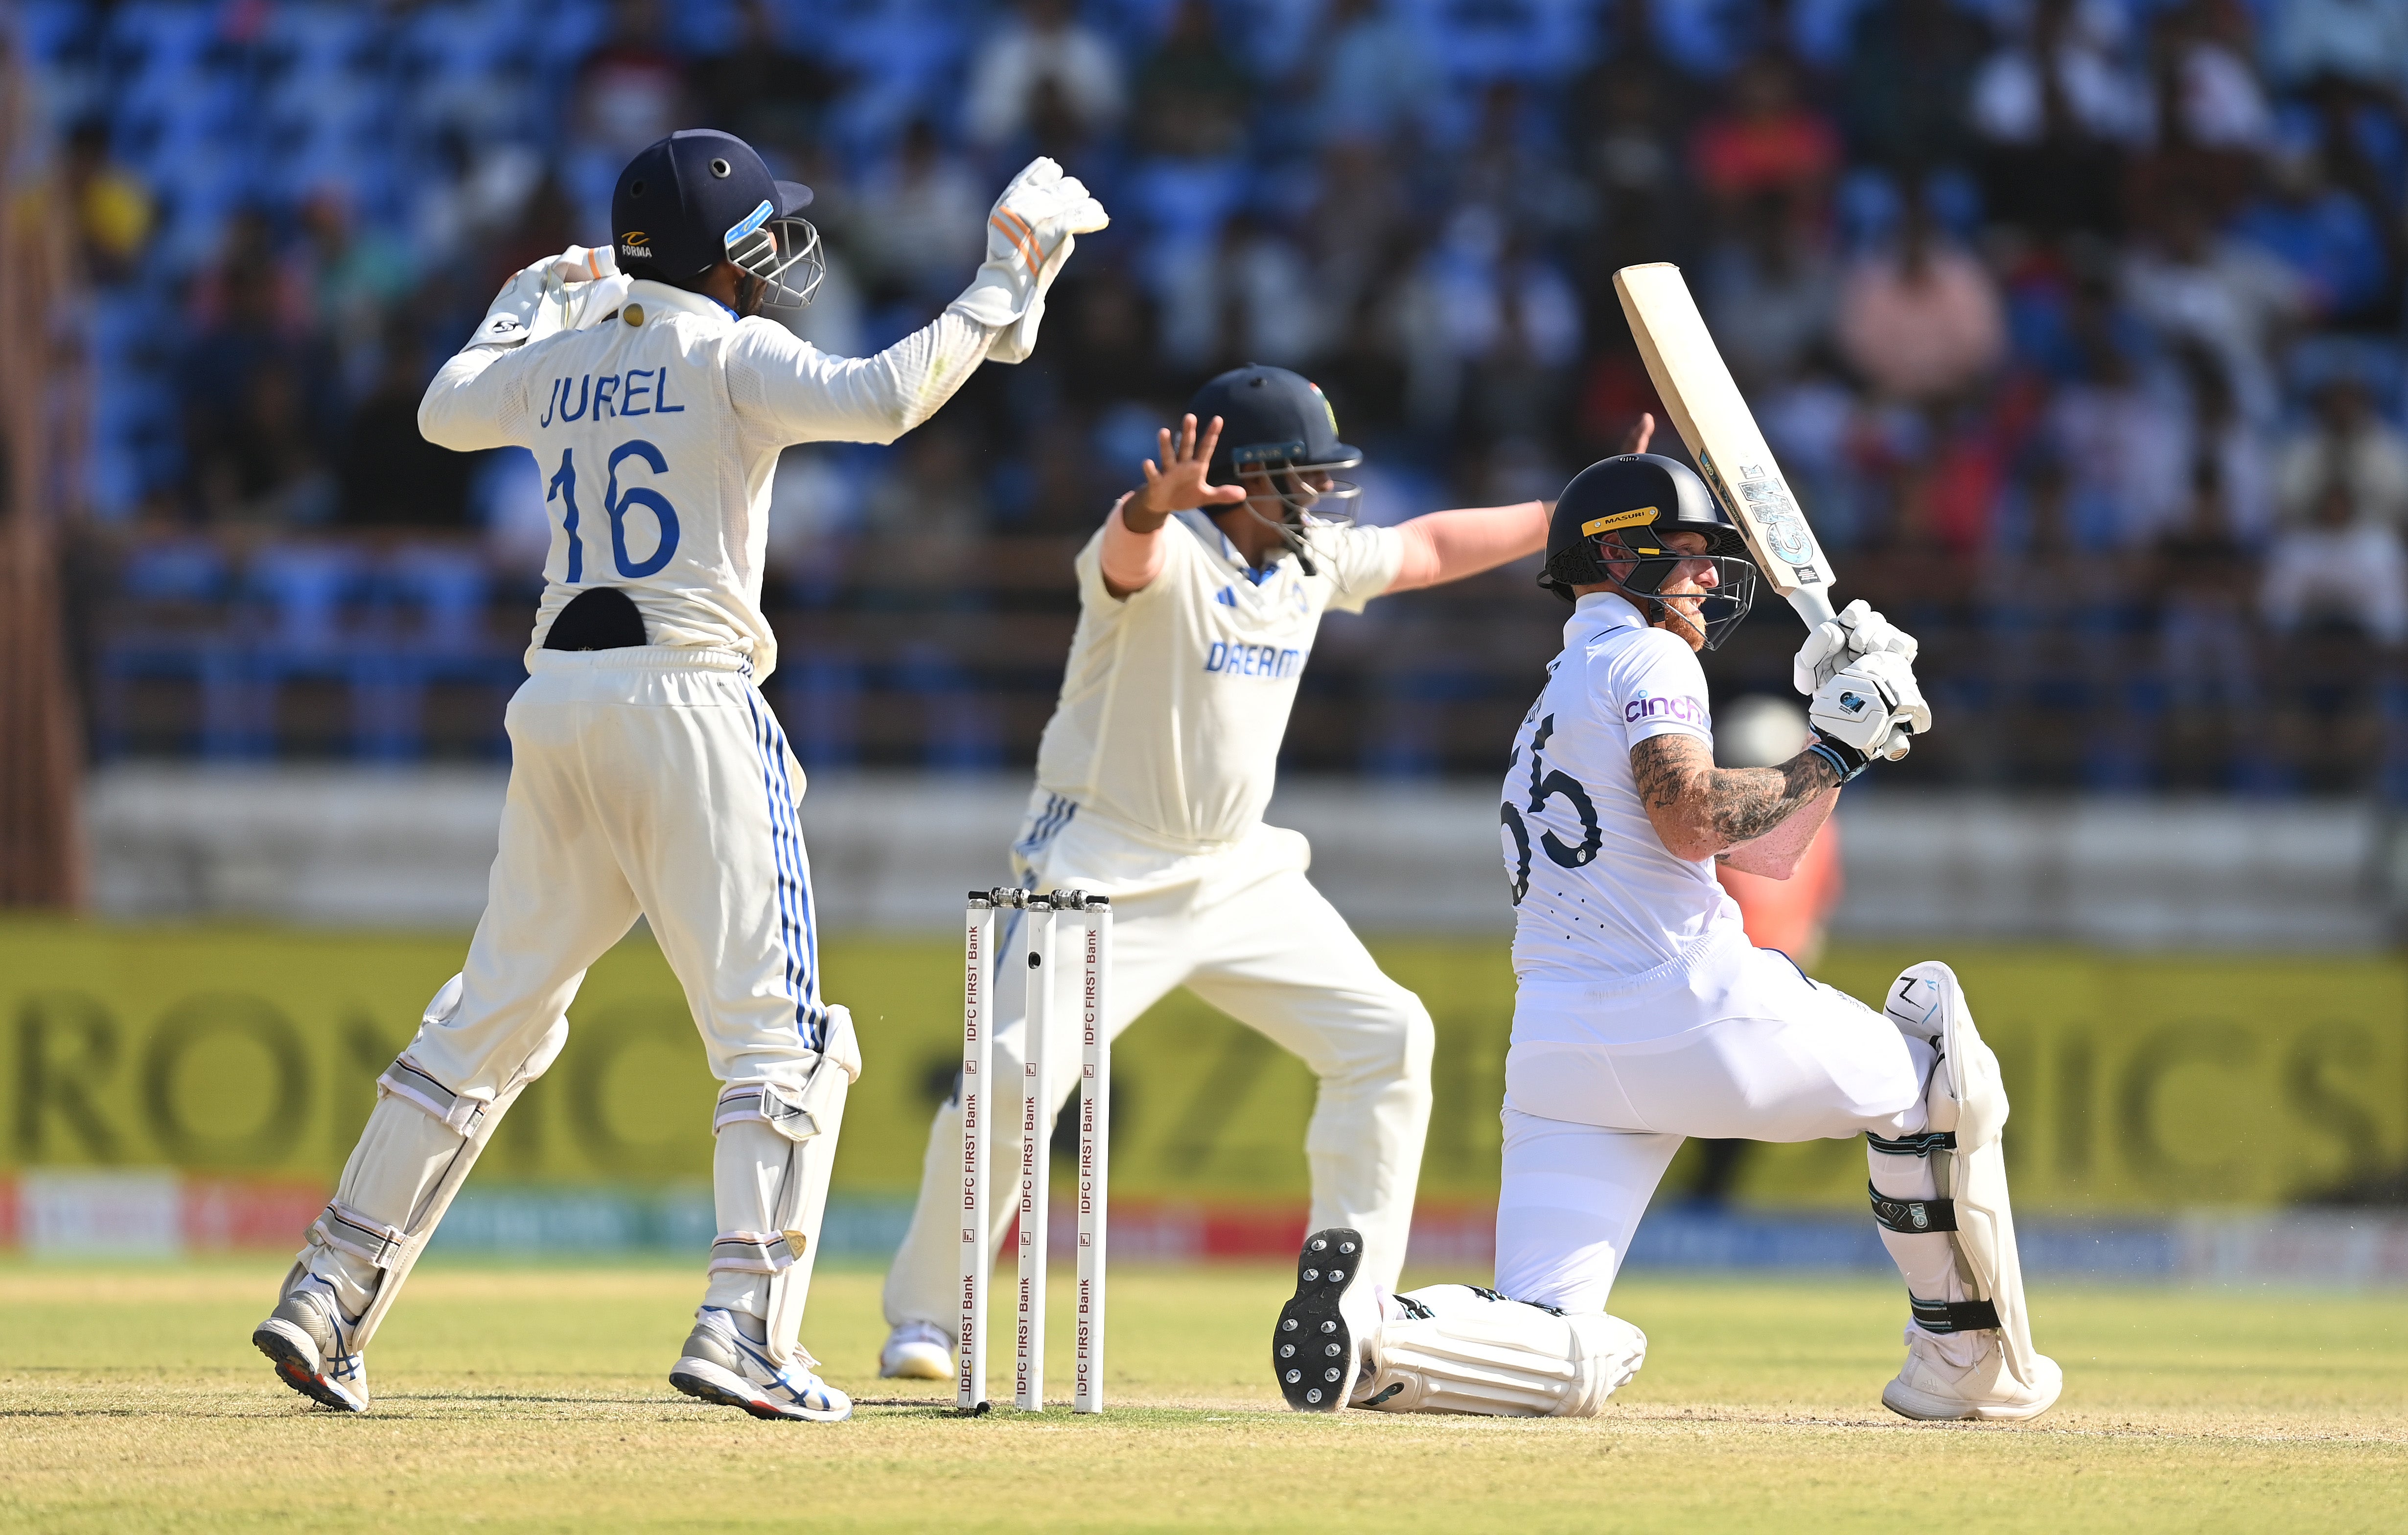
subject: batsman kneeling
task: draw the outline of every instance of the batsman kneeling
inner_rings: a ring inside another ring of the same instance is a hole
[[[1552,516],[1544,583],[1576,605],[1548,682],[1518,731],[1500,811],[1500,837],[1516,911],[1516,1008],[1507,1069],[1495,1290],[1444,1284],[1390,1297],[1359,1276],[1359,1235],[1339,1227],[1310,1236],[1272,1340],[1273,1366],[1290,1406],[1565,1416],[1592,1415],[1644,1362],[1644,1335],[1605,1311],[1612,1284],[1653,1190],[1685,1136],[1781,1140],[1867,1136],[1872,1215],[1910,1292],[1907,1358],[1882,1399],[1911,1419],[2028,1419],[2057,1399],[2061,1372],[2031,1345],[2000,1141],[2008,1109],[1998,1067],[1947,965],[1924,961],[1898,977],[1880,1013],[1805,975],[1783,954],[1750,947],[1714,863],[1785,879],[1851,780],[1876,759],[1897,759],[1930,719],[1913,675],[1914,642],[1858,602],[1812,634],[1797,663],[1815,737],[1800,755],[1772,769],[1715,769],[1699,652],[1714,646],[1748,611],[1756,572],[1730,519],[1693,471],[1670,459],[1634,453],[1592,466],[1569,485]]]
[[[512,767],[487,906],[460,974],[440,989],[407,1051],[378,1079],[378,1101],[338,1185],[253,1340],[288,1384],[331,1408],[367,1409],[364,1351],[483,1147],[519,1094],[558,1056],[584,970],[644,915],[682,986],[722,1091],[713,1112],[716,1225],[704,1302],[669,1378],[684,1393],[769,1419],[842,1420],[852,1403],[817,1376],[798,1337],[848,1087],[863,1065],[848,1012],[822,1000],[809,866],[796,815],[804,777],[758,686],[778,661],[761,597],[770,478],[781,449],[807,440],[891,441],[936,411],[982,361],[1021,361],[1034,343],[1047,283],[1104,210],[1050,159],[1025,167],[990,215],[988,261],[945,314],[874,358],[826,357],[758,311],[806,303],[821,271],[806,187],[777,179],[739,138],[689,130],[653,143],[624,170],[613,199],[614,251],[573,251],[530,267],[506,286],[468,346],[439,370],[420,409],[425,437],[460,452],[519,445],[535,452],[555,519],[526,681],[508,709]]]

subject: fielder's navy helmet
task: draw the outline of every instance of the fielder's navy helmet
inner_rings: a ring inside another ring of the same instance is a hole
[[[1607,584],[1647,606],[1684,559],[1713,559],[1719,583],[1701,610],[1704,648],[1712,649],[1745,616],[1754,596],[1756,571],[1740,531],[1697,473],[1677,460],[1656,454],[1625,454],[1591,465],[1569,483],[1552,512],[1541,584],[1570,602],[1577,585]],[[1702,556],[1680,554],[1664,546],[1664,536],[1683,532],[1700,535],[1706,543]]]
[[[779,308],[807,303],[823,272],[816,230],[797,216],[814,195],[807,185],[775,179],[757,153],[739,137],[714,130],[683,130],[655,142],[638,153],[621,173],[612,198],[612,232],[621,271],[688,287],[724,259],[765,284],[764,302]]]
[[[1362,462],[1362,452],[1340,440],[1334,410],[1317,385],[1285,368],[1254,365],[1225,372],[1207,382],[1194,395],[1187,409],[1202,423],[1219,415],[1225,424],[1209,470],[1212,479],[1226,482],[1248,468],[1338,469],[1351,467]]]

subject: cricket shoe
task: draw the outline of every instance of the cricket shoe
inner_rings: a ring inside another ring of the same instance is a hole
[[[1376,1286],[1360,1279],[1363,1239],[1357,1230],[1336,1227],[1308,1236],[1299,1254],[1297,1292],[1282,1310],[1272,1341],[1272,1364],[1283,1397],[1292,1410],[1331,1413],[1344,1406],[1363,1373],[1366,1352],[1382,1327],[1383,1311]]]
[[[727,1310],[706,1306],[697,1310],[696,1322],[668,1379],[679,1391],[706,1401],[740,1408],[757,1418],[836,1422],[851,1417],[852,1400],[812,1372],[817,1361],[797,1348],[794,1363],[781,1368],[769,1359],[765,1341],[752,1339]]]
[[[2039,1379],[2029,1387],[2007,1370],[2004,1352],[1995,1335],[1981,1336],[1981,1351],[1971,1365],[1953,1364],[1942,1353],[1939,1339],[1911,1325],[1906,1336],[1908,1354],[1899,1372],[1882,1391],[1884,1404],[1901,1416],[1921,1421],[1956,1420],[2019,1421],[2037,1417],[2057,1402],[2064,1384],[2060,1368],[2046,1356],[2033,1355]]]
[[[306,1275],[285,1294],[268,1318],[253,1329],[252,1341],[275,1365],[279,1377],[295,1390],[330,1408],[357,1413],[367,1411],[371,1401],[362,1356],[349,1346],[349,1327],[330,1288],[320,1279]]]
[[[895,1327],[881,1352],[879,1375],[888,1379],[945,1380],[953,1377],[954,1360],[950,1338],[934,1324],[917,1320]]]

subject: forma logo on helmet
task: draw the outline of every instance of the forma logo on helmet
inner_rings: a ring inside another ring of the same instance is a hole
[[[1738,529],[1696,473],[1673,458],[1633,452],[1596,463],[1572,479],[1552,511],[1541,585],[1572,602],[1582,588],[1608,589],[1630,600],[1651,625],[1669,630],[1700,652],[1717,647],[1747,614],[1755,595],[1756,571]]]
[[[622,172],[612,197],[612,227],[617,257],[626,272],[695,292],[722,261],[732,263],[741,274],[737,308],[747,315],[765,308],[794,308],[809,303],[825,272],[817,229],[798,215],[814,198],[810,187],[775,179],[752,147],[735,136],[713,130],[682,130],[656,141],[637,154]]]
[[[1290,369],[1257,365],[1225,372],[1205,383],[1191,399],[1187,410],[1200,422],[1221,417],[1224,424],[1209,470],[1215,482],[1240,484],[1247,491],[1244,511],[1277,529],[1308,575],[1313,574],[1312,558],[1302,535],[1311,525],[1351,524],[1361,487],[1334,477],[1334,472],[1354,467],[1364,460],[1361,451],[1340,440],[1333,408],[1318,386]]]

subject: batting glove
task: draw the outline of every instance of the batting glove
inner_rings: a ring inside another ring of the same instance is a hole
[[[1913,672],[1911,661],[1894,652],[1877,652],[1861,657],[1836,672],[1815,691],[1807,713],[1818,740],[1809,748],[1831,761],[1845,782],[1873,757],[1896,762],[1908,754],[1914,736],[1928,733],[1932,718]]]
[[[987,258],[969,285],[948,309],[999,330],[986,356],[1001,364],[1024,361],[1033,350],[1044,308],[1045,294],[1075,247],[1075,235],[1107,228],[1109,218],[1099,202],[1051,158],[1039,156],[1015,176],[991,211],[987,226]]]
[[[618,273],[611,249],[571,247],[560,254],[533,263],[506,281],[468,344],[473,347],[514,348],[560,331],[583,328],[623,303],[631,281]]]
[[[1882,652],[1899,654],[1911,664],[1918,654],[1918,642],[1859,598],[1811,632],[1793,661],[1793,682],[1799,693],[1810,696],[1840,670],[1858,657]]]

